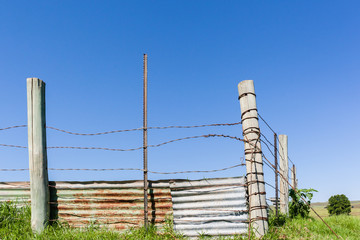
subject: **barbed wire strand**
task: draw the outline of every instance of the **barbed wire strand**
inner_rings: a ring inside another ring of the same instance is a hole
[[[180,138],[172,140],[167,141],[159,144],[153,145],[148,145],[148,147],[159,147],[166,144],[172,143],[178,141],[186,140],[190,139],[203,138],[220,137],[225,138],[229,138],[235,140],[244,142],[246,140],[233,136],[226,135],[220,134],[206,134],[208,135],[203,135],[195,136]]]
[[[258,115],[260,118],[267,126],[275,135],[276,133],[271,127],[264,119],[259,113],[258,111]]]
[[[48,168],[48,170],[61,171],[124,171],[122,170],[128,171],[126,170],[135,171],[144,171],[144,169],[134,168],[115,168],[103,169],[75,168]],[[154,174],[172,174],[191,173],[205,173],[223,171],[234,168],[246,165],[242,163],[243,164],[239,164],[224,168],[212,170],[198,170],[190,171],[192,170],[187,171],[167,172],[147,171]],[[19,169],[0,169],[0,171],[27,171],[30,169],[28,168],[23,168]]]
[[[46,128],[66,133],[74,135],[92,136],[97,135],[102,135],[107,134],[124,132],[133,131],[143,130],[143,127],[130,129],[108,131],[95,133],[80,133],[69,131],[62,129],[54,127],[48,126],[46,126]],[[198,128],[202,127],[223,126],[232,126],[241,124],[241,122],[235,122],[233,123],[218,123],[212,124],[192,125],[188,125],[184,126],[180,125],[175,126],[153,127],[147,127],[147,129],[159,129],[180,128]],[[27,127],[27,125],[14,125],[16,126],[12,126],[4,128],[0,128],[0,131],[5,130],[7,130],[15,128]]]
[[[244,141],[243,139],[236,137],[227,135],[219,134],[206,134],[208,135],[203,135],[187,137],[170,140],[159,144],[153,145],[149,145],[146,147],[159,147],[163,145],[179,141],[191,139],[202,138],[219,137],[228,138],[240,141]],[[67,146],[49,146],[51,147],[47,147],[47,149],[70,149],[91,150],[97,150],[118,151],[133,151],[143,149],[143,147],[132,148],[128,149],[109,148],[101,147],[87,147]],[[0,146],[8,147],[21,148],[28,148],[25,146],[12,145],[4,144],[0,144]]]
[[[6,147],[19,148],[28,148],[25,146],[14,145],[6,144],[0,144],[0,146]]]
[[[27,127],[27,125],[14,125],[16,126],[12,126],[4,128],[0,128],[0,131],[5,130],[7,130],[17,128]]]
[[[276,133],[267,122],[259,113],[258,114],[260,118],[268,127],[275,135]],[[293,161],[291,160],[289,156],[288,157],[289,161],[295,165]],[[281,141],[278,141],[280,146],[283,148],[280,142]],[[278,136],[277,134],[277,138],[278,140]]]
[[[322,221],[332,232],[339,240],[340,238],[334,231],[321,217],[311,206],[299,193],[295,187],[291,185],[289,181],[283,176],[281,172],[277,170],[273,164],[267,159],[264,153],[262,153],[263,158],[268,162],[279,175],[279,176],[285,180],[288,184],[295,192],[309,207]],[[247,142],[254,147],[254,153],[257,149],[256,143],[254,144],[252,144],[247,138]],[[249,226],[249,234],[248,232],[249,240],[251,236],[250,227],[251,221],[250,219]],[[259,135],[259,140],[260,138],[260,133]],[[251,207],[250,204],[249,207]],[[341,238],[342,240],[342,237]]]
[[[104,147],[86,147],[68,146],[49,146],[51,147],[47,147],[47,149],[71,149],[88,150],[98,150],[115,151],[133,151],[143,149],[143,147],[132,148],[128,149],[108,148]]]
[[[103,132],[93,133],[81,133],[73,132],[57,128],[49,126],[47,126],[47,128],[65,133],[75,135],[87,136],[106,135],[104,134],[119,133],[123,132],[136,131],[143,130],[143,127],[130,129],[119,130],[115,130]],[[241,124],[241,122],[236,122],[234,123],[225,123],[205,124],[201,125],[181,126],[174,126],[154,127],[147,127],[147,129],[161,129],[180,128],[196,128],[205,127],[224,126],[232,126]]]
[[[162,172],[148,171],[148,172],[156,174],[171,174],[188,173],[206,173],[213,172],[224,171],[230,169],[235,168],[246,165],[247,164],[238,164],[233,166],[220,169],[212,170],[208,170],[192,171],[186,171],[170,172]]]
[[[278,142],[279,144],[283,151],[284,151],[284,149],[280,141],[279,142],[279,138],[277,136]],[[287,156],[289,161],[294,165],[295,165],[293,161],[291,160],[289,156]],[[279,154],[281,157],[280,153]]]
[[[73,132],[57,128],[49,126],[46,127],[46,128],[54,130],[65,133],[75,135],[88,136],[105,135],[105,134],[118,133],[124,132],[135,131],[141,130],[144,128],[123,129],[125,130],[115,130],[103,132],[93,133],[81,133]]]
[[[264,140],[260,139],[261,142],[264,143],[267,148],[272,155],[274,158],[275,156],[275,154],[274,153],[268,145]],[[260,133],[267,141],[269,143],[273,146],[274,146],[274,145],[270,143],[262,133]],[[278,153],[279,153],[280,158],[284,160],[284,159],[280,154],[278,149],[277,152]],[[292,168],[288,166],[288,169],[291,171],[289,172],[293,172]]]

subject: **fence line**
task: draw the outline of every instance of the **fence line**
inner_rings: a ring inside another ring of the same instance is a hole
[[[275,156],[275,155],[273,151],[271,149],[266,142],[261,139],[259,140],[263,143],[264,143],[267,148],[272,155],[274,158]],[[265,136],[266,135],[261,134],[263,133],[259,133],[263,136],[264,136],[264,138],[269,142]],[[290,167],[287,168],[292,172],[293,172],[293,169]],[[284,160],[281,154],[279,154],[280,158]],[[277,153],[279,153],[279,150],[277,150]],[[274,147],[274,146],[272,143],[271,145]]]
[[[99,169],[78,168],[48,168],[48,170],[59,171],[124,171],[122,170],[128,171],[126,170],[133,171],[144,171],[144,169],[134,168],[119,168]],[[158,174],[171,174],[192,173],[203,173],[216,172],[223,171],[242,166],[246,166],[244,165],[246,164],[243,163],[239,164],[224,168],[212,170],[197,170],[191,171],[193,170],[186,171],[168,172],[148,171],[149,173]],[[19,169],[0,169],[0,171],[27,171],[30,169],[26,168],[23,168]]]
[[[225,135],[221,134],[209,134],[205,135],[193,136],[181,138],[171,140],[154,145],[149,145],[146,147],[159,147],[164,145],[167,144],[179,141],[191,139],[202,138],[218,137],[227,138],[244,142],[245,140],[242,139],[234,136]],[[70,149],[91,150],[97,150],[118,151],[133,151],[143,149],[143,147],[141,147],[126,149],[109,148],[101,147],[87,147],[67,146],[49,146],[51,147],[47,147],[47,149]],[[0,144],[0,146],[8,147],[21,148],[28,148],[25,146],[12,145],[4,144]]]
[[[259,113],[258,114],[260,118],[268,127],[274,134],[276,133],[266,121]],[[293,161],[292,161],[289,157],[288,155],[288,160],[293,164],[295,165]],[[280,146],[283,148],[280,142],[278,141]]]
[[[158,144],[154,145],[150,145],[147,147],[159,147],[163,145],[178,141],[199,138],[219,137],[228,138],[240,141],[247,142],[243,139],[227,135],[219,134],[208,134],[206,135],[194,136],[175,139]],[[49,168],[49,170],[68,171],[120,171],[125,170],[144,171],[144,169],[134,168],[119,168],[105,169],[65,168]],[[222,171],[245,165],[244,163],[221,169],[212,170],[192,171],[165,172],[148,171],[149,173],[158,174],[171,174],[190,173],[194,173],[215,172]],[[143,147],[134,148],[130,149],[114,149],[110,148],[90,147],[54,146],[56,147],[48,147],[48,149],[57,149],[61,148],[76,149],[95,149],[99,150],[122,151],[130,151],[139,150],[143,148]],[[78,135],[97,135],[113,133],[117,132],[134,131],[143,129],[144,128],[119,130],[100,133],[89,134],[75,133],[66,131],[61,129],[57,129],[52,127],[47,127],[55,130],[71,134]],[[241,123],[221,124],[202,125],[194,126],[179,126],[157,127],[151,127],[154,129],[179,128],[203,127],[208,126],[233,125],[240,124]],[[266,146],[272,155],[275,156],[268,144],[274,146],[266,137],[264,134],[260,133],[261,137],[262,135],[266,141],[266,142],[260,139]],[[0,146],[20,148],[26,148],[28,147],[14,145],[0,144]],[[0,169],[0,171],[25,171],[30,169]],[[14,126],[1,129],[0,130],[4,130],[21,127],[26,127],[26,125],[21,125],[17,126]],[[266,162],[264,162],[269,168],[276,172],[271,165]],[[275,189],[275,187],[270,184],[266,182],[264,183]]]
[[[286,177],[284,177],[282,173],[278,170],[276,168],[267,158],[263,152],[262,151],[262,156],[278,174],[280,177],[284,179],[287,183],[295,192],[304,202],[322,221],[332,232],[339,240],[340,238],[334,231],[323,219],[311,206],[297,190],[294,186],[292,186]],[[248,143],[251,145],[255,148],[254,151],[258,150],[256,146],[256,144]],[[250,235],[250,230],[248,235],[250,240],[251,233]],[[265,184],[269,185],[269,186],[271,185],[265,182]],[[259,140],[260,138],[260,133],[259,135]],[[250,222],[249,225],[251,224]],[[271,187],[273,187],[272,185]]]
[[[268,160],[264,154],[262,154],[264,159],[277,171],[280,177],[284,179],[287,183],[295,192],[312,210],[322,221],[332,232],[339,240],[340,238],[334,231],[323,219],[311,206],[297,190],[297,189],[294,188],[287,179],[288,178],[284,177],[280,171],[276,170],[274,165]]]
[[[227,135],[219,134],[208,134],[206,135],[194,136],[175,139],[153,145],[149,145],[146,147],[159,147],[171,143],[184,140],[200,138],[219,137],[225,138],[229,138],[235,140],[245,142],[249,142],[245,140],[237,137]],[[74,168],[49,168],[49,170],[62,171],[121,171],[125,170],[134,171],[144,171],[144,169],[134,168],[122,168],[100,169]],[[91,136],[132,131],[142,130],[145,128],[139,128],[119,130],[115,130],[106,132],[94,133],[80,133],[72,132],[52,127],[47,127],[47,128],[58,131],[74,135]],[[56,146],[52,147],[46,147],[49,149],[81,149],[98,150],[121,151],[133,151],[143,149],[142,147],[127,149],[106,148],[98,147],[84,147],[62,146]],[[170,174],[193,173],[206,173],[222,171],[246,165],[247,164],[243,163],[220,169],[212,170],[189,171],[167,172],[148,171],[149,173],[158,174]],[[196,128],[200,127],[221,126],[231,126],[241,124],[241,122],[234,123],[210,124],[203,125],[185,126],[177,126],[155,127],[149,127],[146,129],[158,129],[181,128]],[[268,144],[274,146],[266,137],[265,135],[259,132],[259,133],[265,140],[258,139],[265,144],[271,154],[274,156],[274,154]],[[268,162],[263,162],[275,172],[280,172],[275,169],[273,164],[267,159],[262,152],[263,157]],[[5,130],[19,128],[23,127],[27,127],[27,125],[19,125],[17,126],[13,126],[0,129],[0,131]],[[6,144],[0,144],[0,146],[18,148],[27,148],[26,146],[22,146]],[[0,171],[26,171],[30,169],[0,169]],[[274,131],[266,121],[259,115],[259,116],[271,130],[275,133]],[[265,184],[275,189],[275,187],[269,183],[265,182]],[[286,180],[292,188],[294,187]],[[320,216],[311,208],[320,218],[322,220]],[[282,174],[278,174],[283,178]],[[324,223],[332,230],[325,222]],[[280,146],[282,144],[279,142]],[[289,160],[294,164],[290,159]],[[291,171],[293,170],[289,168]],[[335,232],[333,232],[336,236]]]
[[[46,128],[58,131],[65,133],[74,135],[91,136],[102,135],[114,133],[118,133],[132,131],[137,131],[145,129],[143,127],[130,129],[116,130],[94,133],[81,133],[73,132],[62,129],[49,126],[46,126]],[[161,129],[182,128],[198,128],[203,127],[224,126],[232,126],[241,124],[241,122],[235,122],[233,123],[217,123],[213,124],[193,125],[186,125],[184,126],[180,125],[174,126],[154,127],[147,127],[147,129]],[[27,125],[15,125],[17,126],[12,126],[4,128],[0,128],[0,131],[5,130],[7,130],[17,128],[27,127]]]

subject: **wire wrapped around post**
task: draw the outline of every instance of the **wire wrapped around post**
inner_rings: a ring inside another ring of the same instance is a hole
[[[266,234],[268,230],[266,194],[265,191],[265,185],[263,171],[262,153],[261,149],[260,132],[256,103],[256,98],[253,81],[251,80],[246,80],[239,83],[238,87],[241,112],[241,118],[243,130],[245,149],[245,154],[247,177],[249,204],[249,213],[250,219],[249,224],[249,228],[252,227],[255,232],[256,237],[260,238]]]

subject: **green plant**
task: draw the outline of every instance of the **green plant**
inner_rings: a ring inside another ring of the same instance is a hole
[[[333,215],[337,215],[344,214],[349,215],[351,211],[351,205],[349,199],[343,194],[339,195],[336,195],[332,196],[329,198],[327,208],[330,216]]]
[[[269,226],[279,227],[283,226],[286,222],[288,218],[289,217],[285,214],[278,212],[278,217],[272,210],[269,214]]]
[[[289,217],[292,218],[298,217],[305,218],[309,218],[311,200],[314,192],[319,192],[316,190],[311,188],[309,189],[298,189],[295,191],[294,189],[290,189],[289,192],[289,196],[290,196],[292,200],[289,204]],[[303,199],[304,197],[305,201]]]

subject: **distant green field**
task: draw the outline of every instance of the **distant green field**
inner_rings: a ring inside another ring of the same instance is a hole
[[[327,209],[324,207],[326,207],[328,203],[326,202],[320,202],[318,203],[312,203],[311,205],[318,214],[322,217],[329,217]],[[351,206],[352,206],[350,215],[360,218],[360,201],[351,201]],[[318,218],[314,212],[312,211],[311,210],[310,216],[317,218]]]

